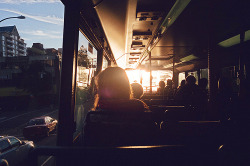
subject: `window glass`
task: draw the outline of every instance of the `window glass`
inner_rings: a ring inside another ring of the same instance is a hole
[[[81,32],[79,32],[78,54],[77,60],[77,64],[76,85],[76,95],[75,104],[74,119],[76,123],[76,131],[74,135],[75,138],[79,132],[81,132],[82,127],[85,117],[87,113],[91,108],[92,104],[89,104],[93,101],[94,95],[94,91],[93,80],[96,69],[97,61],[97,51]]]
[[[178,82],[178,86],[180,86],[182,80],[185,80],[185,72],[181,72],[183,73],[179,73]]]
[[[40,125],[45,124],[45,123],[44,119],[33,119],[29,121],[29,125]]]
[[[206,78],[208,81],[208,68],[204,69],[200,69],[200,78]],[[207,86],[208,90],[209,88],[209,83]]]
[[[10,137],[9,139],[10,143],[12,146],[15,145],[19,145],[20,143],[21,142],[17,139],[13,137]]]
[[[0,149],[2,152],[8,148],[10,147],[10,145],[8,141],[7,140],[3,140],[1,141],[0,142]]]
[[[108,67],[108,62],[104,56],[103,57],[103,63],[102,70],[103,70]]]
[[[56,0],[51,3],[47,3],[47,0],[43,1],[27,3],[29,1],[15,1],[18,3],[13,3],[10,1],[0,1],[0,7],[6,10],[0,10],[1,19],[8,18],[13,16],[24,15],[25,19],[9,19],[1,21],[0,46],[0,120],[5,122],[0,124],[0,135],[19,136],[17,137],[23,138],[23,131],[24,125],[36,125],[40,125],[45,123],[44,119],[33,119],[35,118],[47,115],[58,120],[59,90],[61,72],[59,66],[61,59],[59,61],[58,51],[62,49],[64,17],[64,5],[60,0]],[[41,141],[40,145],[47,146],[55,146],[57,137],[49,138],[49,141]],[[15,11],[20,13],[15,15]]]

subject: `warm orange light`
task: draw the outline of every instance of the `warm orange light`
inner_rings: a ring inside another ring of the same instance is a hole
[[[137,82],[142,84],[145,93],[150,91],[150,72],[148,72],[144,70],[126,70],[126,72],[128,76],[130,83]],[[156,71],[152,71],[152,90],[153,92],[157,91],[158,86],[160,81],[164,81],[166,84],[166,80],[168,79],[172,79],[172,72],[170,71],[164,71],[158,70]]]
[[[129,79],[130,83],[136,82],[140,83],[141,74],[141,70],[126,70],[127,75]]]

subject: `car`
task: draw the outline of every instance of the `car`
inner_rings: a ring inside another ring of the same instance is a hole
[[[4,165],[5,164],[7,163],[8,164],[11,166],[17,165],[21,165],[21,163],[23,163],[28,160],[28,157],[30,153],[34,148],[35,147],[33,141],[25,141],[27,140],[22,141],[17,138],[13,136],[0,136],[0,163]]]
[[[23,136],[26,138],[35,138],[39,137],[48,136],[50,135],[50,132],[54,131],[56,129],[58,121],[57,120],[52,118],[48,116],[40,116],[42,117],[37,117],[32,119],[28,122],[26,127],[23,130]]]

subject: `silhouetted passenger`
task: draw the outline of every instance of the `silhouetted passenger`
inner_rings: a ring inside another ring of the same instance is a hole
[[[142,108],[148,109],[148,106],[143,102],[139,100],[133,99],[132,98],[131,87],[126,73],[125,70],[119,67],[108,67],[100,73],[98,75],[96,78],[95,83],[96,81],[97,92],[94,105],[94,111],[95,109],[108,110],[131,110],[140,110],[139,107]],[[129,105],[134,105],[134,107],[129,107]]]
[[[86,117],[84,125],[84,143],[82,143],[86,145],[103,146],[119,146],[135,144],[139,141],[142,142],[148,138],[152,139],[151,133],[147,130],[155,129],[156,125],[151,119],[151,114],[146,104],[140,100],[136,99],[132,99],[132,95],[130,83],[127,76],[125,70],[119,67],[108,67],[97,75],[96,80],[97,93],[95,101],[94,109],[93,111],[89,111]]]
[[[186,77],[186,83],[183,87],[179,89],[175,96],[175,99],[178,100],[183,101],[183,102],[188,104],[197,105],[199,103],[201,95],[200,89],[199,89],[198,85],[194,84],[196,83],[196,78],[194,76],[190,75]]]
[[[174,97],[174,93],[173,84],[171,79],[168,79],[167,82],[167,84],[164,90],[164,95],[165,95],[167,100],[173,99]]]
[[[184,80],[183,79],[177,89],[177,93],[179,90],[180,89],[184,86],[185,86],[186,81]]]
[[[159,84],[159,88],[157,89],[157,93],[160,95],[164,95],[165,82],[164,81],[160,81]]]
[[[134,98],[139,99],[142,97],[143,93],[143,88],[141,84],[137,83],[132,83],[131,86],[133,94],[133,96]]]
[[[184,80],[182,80],[180,84],[181,87],[185,85],[186,81]]]

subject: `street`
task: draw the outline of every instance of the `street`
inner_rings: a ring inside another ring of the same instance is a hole
[[[47,107],[48,108],[44,108],[30,111],[18,111],[0,112],[0,135],[5,135],[14,136],[20,139],[21,140],[25,140],[22,133],[23,128],[24,128],[29,120],[35,117],[43,116],[47,115],[55,119],[58,119],[58,110]],[[36,147],[37,146],[55,146],[56,144],[56,131],[53,131],[50,135],[49,137],[42,138],[37,140],[33,140]],[[48,156],[40,156],[38,160],[38,165],[44,166],[52,160],[52,157]]]

